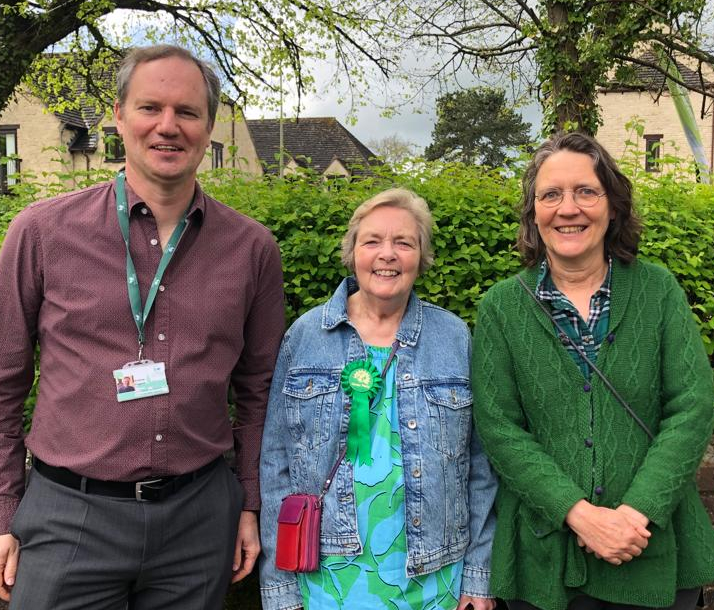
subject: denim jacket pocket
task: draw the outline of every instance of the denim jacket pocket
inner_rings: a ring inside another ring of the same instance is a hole
[[[468,453],[471,429],[472,415],[471,407],[473,402],[471,390],[468,381],[433,382],[424,384],[424,392],[429,413],[430,429],[430,441],[436,450],[450,457],[458,457]]]
[[[333,423],[331,415],[340,382],[340,370],[302,368],[288,370],[283,389],[285,400],[288,430],[294,441],[303,445],[310,449],[315,449],[329,440],[332,432],[331,428]]]

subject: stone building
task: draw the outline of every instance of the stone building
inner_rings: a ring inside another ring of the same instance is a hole
[[[692,163],[694,159],[674,104],[662,74],[651,68],[638,65],[634,85],[611,85],[599,90],[597,100],[602,112],[603,124],[597,132],[598,139],[616,159],[622,159],[629,138],[640,154],[640,161],[646,171],[667,171],[667,166],[659,161],[666,155],[674,155]],[[701,94],[690,92],[690,98],[698,126],[703,140],[709,170],[714,166],[714,105],[711,98],[704,99]],[[683,81],[691,86],[702,87],[702,81],[699,74],[685,65],[678,65]],[[714,91],[713,70],[710,66],[703,74],[704,86],[710,91]],[[642,135],[626,128],[626,124],[634,120],[638,121],[645,129]]]

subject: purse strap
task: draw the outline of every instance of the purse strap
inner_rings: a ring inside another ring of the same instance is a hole
[[[593,371],[598,375],[605,385],[627,412],[647,435],[651,441],[654,440],[654,436],[648,427],[624,399],[617,391],[609,380],[604,374],[592,361],[586,354],[582,348],[576,344],[573,340],[564,330],[549,310],[537,297],[533,291],[525,282],[519,274],[515,277],[545,314],[550,318],[562,337],[565,337],[570,344]]]
[[[338,469],[340,464],[346,455],[347,447],[346,442],[323,485],[323,487],[318,499],[320,503],[326,494]],[[399,340],[395,340],[392,345],[388,358],[383,368],[381,375],[382,379],[384,379],[389,368],[393,360],[400,343]]]

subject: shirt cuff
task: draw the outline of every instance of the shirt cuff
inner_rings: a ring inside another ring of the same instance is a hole
[[[261,505],[260,492],[260,488],[258,479],[243,479],[239,478],[238,480],[242,486],[245,494],[242,510],[256,511],[260,511]]]
[[[19,500],[14,498],[6,498],[1,500],[0,501],[0,534],[5,534],[10,533],[11,523],[19,505]]]

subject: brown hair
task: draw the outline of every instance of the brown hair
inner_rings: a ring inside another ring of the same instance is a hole
[[[610,221],[605,237],[605,253],[617,258],[626,264],[636,259],[642,226],[633,209],[632,188],[629,179],[620,172],[615,161],[602,145],[593,138],[580,132],[556,133],[537,149],[524,174],[522,182],[523,189],[521,203],[520,226],[517,243],[526,266],[532,267],[538,264],[545,256],[546,250],[535,222],[535,187],[536,177],[543,163],[553,154],[563,150],[588,155],[592,159],[595,172],[606,193],[610,208],[615,212],[614,219]]]

